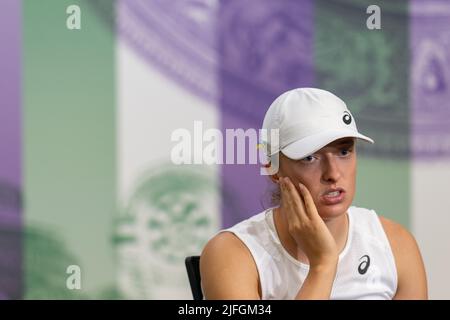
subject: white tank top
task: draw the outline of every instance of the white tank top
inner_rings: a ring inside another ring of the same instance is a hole
[[[331,299],[392,299],[397,289],[397,274],[394,257],[388,240],[381,223],[375,211],[352,206],[348,210],[349,227],[346,244],[339,256],[337,271],[331,294]],[[228,231],[234,233],[249,249],[256,263],[259,276],[263,300],[274,299],[294,299],[301,287],[308,273],[309,265],[300,262],[290,255],[281,244],[275,228],[273,217],[273,207],[220,232]]]

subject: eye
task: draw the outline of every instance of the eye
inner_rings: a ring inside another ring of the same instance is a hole
[[[346,156],[351,152],[351,148],[344,148],[340,150],[341,154],[341,155]]]
[[[313,162],[314,158],[312,155],[310,155],[302,159],[301,160],[301,161],[306,162]]]

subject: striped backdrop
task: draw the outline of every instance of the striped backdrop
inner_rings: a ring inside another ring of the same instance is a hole
[[[257,165],[173,165],[171,133],[182,127],[194,134],[194,121],[202,120],[203,132],[208,129],[260,128],[265,111],[273,99],[284,91],[295,87],[310,86],[326,89],[342,97],[356,117],[359,129],[376,140],[374,145],[358,144],[357,191],[353,205],[370,208],[403,224],[414,233],[421,249],[428,273],[430,298],[450,298],[450,277],[446,274],[450,258],[450,210],[447,204],[450,174],[450,3],[446,1],[303,0],[171,0],[1,0],[0,11],[0,299],[182,299],[191,297],[183,260],[186,255],[199,254],[206,241],[222,227],[228,227],[270,206],[270,184]],[[366,8],[374,3],[381,8],[381,30],[368,30]],[[81,30],[69,30],[66,26],[69,5],[78,5],[81,11]],[[69,289],[67,267],[73,265],[81,267],[81,289]],[[201,153],[202,139],[193,138],[192,157]]]

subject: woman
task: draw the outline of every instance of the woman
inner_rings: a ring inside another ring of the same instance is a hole
[[[203,291],[206,299],[427,299],[427,285],[424,267],[419,249],[412,235],[399,224],[378,215],[375,211],[351,205],[354,197],[357,161],[356,154],[356,138],[373,143],[372,139],[359,133],[353,117],[343,101],[331,93],[323,90],[311,88],[301,88],[285,92],[273,102],[265,115],[263,129],[269,130],[278,129],[279,139],[270,138],[263,142],[267,145],[272,171],[271,180],[279,185],[281,200],[280,206],[271,208],[220,232],[207,243],[201,255],[200,264]]]

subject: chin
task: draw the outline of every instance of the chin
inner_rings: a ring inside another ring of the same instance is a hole
[[[333,205],[321,205],[318,209],[319,214],[323,220],[327,220],[335,218],[340,216],[346,213],[346,212],[350,206],[346,201]]]

